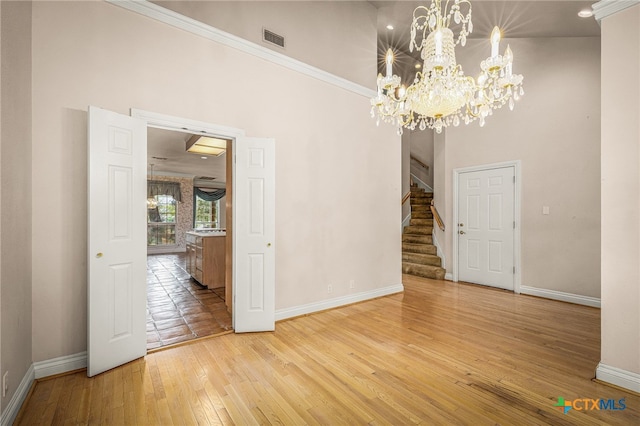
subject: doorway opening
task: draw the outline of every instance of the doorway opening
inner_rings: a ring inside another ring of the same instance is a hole
[[[198,136],[190,132],[165,129],[148,126],[147,131],[147,307],[147,349],[152,350],[199,338],[225,334],[233,331],[230,303],[226,300],[226,202],[227,172],[226,147],[204,153],[193,153],[188,150]]]

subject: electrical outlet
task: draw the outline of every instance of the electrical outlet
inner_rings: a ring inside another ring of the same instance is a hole
[[[350,280],[349,284],[349,288],[352,289],[356,288],[355,287],[355,282],[352,278],[352,280]]]
[[[333,287],[330,283],[327,288],[327,291],[329,294],[332,293],[333,289]]]
[[[4,373],[2,380],[2,397],[5,397],[7,393],[9,388],[7,387],[9,386],[8,381],[8,371]]]

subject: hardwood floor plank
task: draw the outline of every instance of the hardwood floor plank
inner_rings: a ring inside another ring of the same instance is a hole
[[[19,417],[17,425],[58,424],[211,424],[215,425],[282,424],[362,424],[377,425],[420,424],[617,425],[640,424],[640,396],[592,381],[600,354],[600,310],[482,287],[404,276],[405,292],[278,323],[275,332],[225,335],[154,353],[90,379],[82,372],[37,382]],[[555,405],[561,396],[568,401],[583,399],[625,400],[626,410],[571,410],[566,414]]]

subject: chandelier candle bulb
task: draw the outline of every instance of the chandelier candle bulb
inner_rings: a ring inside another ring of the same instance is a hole
[[[499,27],[495,26],[491,34],[491,56],[492,58],[496,58],[498,56],[499,52],[499,45],[500,39],[501,37]]]
[[[507,45],[504,56],[504,59],[506,63],[505,70],[506,68],[506,76],[511,78],[512,74],[512,68],[513,54],[510,48],[510,45]]]
[[[442,33],[439,29],[437,30],[436,30],[434,38],[435,38],[435,54],[438,56],[442,55],[443,44],[442,43]]]
[[[393,53],[391,49],[388,49],[386,57],[386,76],[389,77],[393,74],[392,73]]]

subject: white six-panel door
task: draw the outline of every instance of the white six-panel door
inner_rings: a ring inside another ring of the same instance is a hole
[[[509,166],[485,170],[465,172],[458,174],[458,216],[456,225],[458,244],[458,280],[514,290],[514,248],[515,226],[515,167]]]
[[[146,133],[147,125],[145,121],[94,107],[89,107],[88,258],[88,324],[87,375],[92,376],[146,355]]]
[[[234,330],[238,332],[271,331],[275,329],[275,146],[273,139],[238,137],[234,143],[235,161],[234,165],[233,216],[234,262],[233,273],[235,277],[233,320]]]

